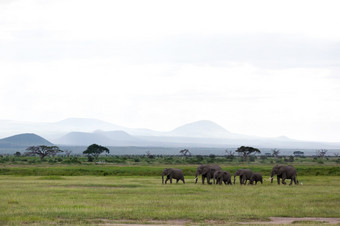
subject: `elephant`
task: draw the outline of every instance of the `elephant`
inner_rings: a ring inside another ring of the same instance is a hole
[[[273,177],[276,173],[277,177],[277,182],[280,186],[280,179],[282,179],[282,184],[286,184],[285,180],[287,179],[291,179],[289,186],[290,184],[291,186],[294,180],[295,185],[298,184],[297,175],[296,169],[292,166],[288,165],[289,166],[276,165],[272,168],[271,177],[271,183],[273,183]]]
[[[253,185],[254,181],[256,186],[257,182],[261,182],[262,185],[263,183],[263,178],[261,174],[259,173],[253,173],[249,181],[249,184]]]
[[[249,181],[253,173],[250,169],[238,169],[234,174],[234,183],[235,185],[236,176],[239,176],[240,180],[240,184],[243,185],[241,184],[246,184],[248,179]]]
[[[213,184],[210,181],[211,178],[213,178],[214,172],[218,170],[223,170],[217,165],[201,165],[198,167],[197,168],[195,176],[195,184],[196,184],[198,180],[198,177],[201,173],[202,177],[202,183],[203,185],[206,177],[207,179],[207,183],[209,184]]]
[[[220,184],[221,185],[223,181],[225,185],[232,185],[231,178],[231,174],[229,172],[225,171],[218,171],[220,170],[216,171],[215,172],[213,176],[213,182],[215,185],[215,178],[216,180],[216,184]]]
[[[166,176],[165,185],[169,179],[170,181],[170,183],[172,183],[172,179],[176,179],[176,183],[178,183],[179,180],[182,180],[184,184],[185,183],[183,171],[179,169],[169,168],[167,168],[163,170],[162,175],[162,184],[164,184],[164,176]]]

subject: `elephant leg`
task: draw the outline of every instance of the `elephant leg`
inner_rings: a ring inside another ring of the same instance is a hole
[[[179,179],[176,179],[176,183],[178,183]]]
[[[168,175],[165,181],[165,185],[169,179],[169,177]]]
[[[284,175],[282,178],[282,184],[286,185],[286,181],[285,183],[286,177]]]
[[[170,177],[170,182],[172,185],[172,177]]]
[[[292,177],[289,185],[291,186],[293,182],[293,178]]]
[[[184,184],[185,184],[185,181],[183,177],[182,179],[181,179]]]
[[[202,184],[204,184],[205,180],[205,176],[202,175]]]
[[[207,182],[208,184],[212,184],[210,181],[211,177],[209,174],[207,177]]]
[[[279,186],[280,184],[280,178],[281,177],[277,176],[277,182]]]

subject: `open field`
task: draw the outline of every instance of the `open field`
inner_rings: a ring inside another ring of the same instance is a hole
[[[271,184],[267,181],[262,185],[252,186],[242,186],[238,184],[233,186],[203,185],[193,183],[193,176],[186,176],[187,184],[162,185],[160,176],[64,176],[51,174],[38,176],[0,175],[0,224],[21,224],[26,223],[49,224],[78,224],[155,223],[186,224],[196,223],[203,224],[219,224],[247,222],[269,221],[271,217],[307,217],[340,218],[340,181],[338,176],[309,176],[305,174],[298,176],[303,185],[297,186],[279,186],[275,183]],[[146,170],[149,166],[135,168],[134,172]],[[115,166],[125,172],[129,172],[129,168]],[[150,171],[155,172],[165,167],[159,166]],[[48,171],[48,167],[40,167],[40,172]],[[189,173],[195,166],[186,166]],[[263,170],[267,172],[270,166],[265,166]],[[268,179],[268,173],[264,177]],[[309,219],[304,223],[310,223]],[[64,166],[63,170],[68,167]]]

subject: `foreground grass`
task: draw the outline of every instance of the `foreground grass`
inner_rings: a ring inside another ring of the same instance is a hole
[[[299,179],[303,186],[280,186],[267,182],[263,185],[251,186],[216,186],[194,184],[192,178],[187,178],[187,184],[162,185],[160,177],[150,176],[23,176],[2,175],[0,179],[0,224],[22,224],[27,223],[50,224],[56,223],[83,224],[89,223],[94,224],[117,220],[131,220],[135,222],[146,222],[152,220],[176,220],[181,219],[196,222],[205,222],[211,220],[219,222],[231,222],[267,220],[271,217],[340,217],[340,180],[333,176],[301,176]]]

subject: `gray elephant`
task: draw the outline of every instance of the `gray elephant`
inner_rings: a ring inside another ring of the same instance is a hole
[[[170,181],[170,183],[172,183],[172,179],[176,179],[176,183],[178,183],[179,180],[182,180],[184,184],[185,183],[183,171],[179,169],[169,168],[167,168],[163,170],[162,175],[162,184],[164,184],[164,176],[166,176],[165,185],[169,179]]]
[[[217,170],[219,171],[215,171],[213,178],[213,182],[215,185],[215,181],[216,179],[216,184],[220,184],[221,185],[223,181],[225,185],[232,185],[231,178],[231,174],[229,172],[225,171],[221,171]]]
[[[258,183],[256,182],[261,182],[262,185],[263,183],[263,178],[261,174],[259,173],[253,173],[249,181],[249,184],[253,185],[255,181],[255,185]]]
[[[212,179],[215,172],[215,171],[219,170],[223,170],[217,165],[202,165],[197,168],[195,176],[195,183],[197,183],[198,179],[198,177],[201,173],[202,177],[202,183],[203,185],[206,177],[207,179],[207,183],[209,184],[213,184],[210,181],[210,179]]]
[[[285,180],[287,179],[291,179],[289,186],[290,184],[291,186],[294,180],[295,185],[296,184],[298,184],[297,175],[296,169],[292,166],[283,166],[277,165],[272,168],[271,177],[271,183],[273,183],[273,177],[276,173],[277,177],[277,183],[280,184],[280,179],[282,179],[282,184],[286,184]]]
[[[242,185],[247,183],[247,180],[251,180],[250,179],[253,173],[250,169],[238,169],[234,174],[234,183],[235,185],[236,177],[237,176],[239,176],[241,186]]]

